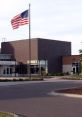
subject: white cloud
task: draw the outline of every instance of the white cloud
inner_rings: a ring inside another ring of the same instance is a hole
[[[7,40],[14,40],[19,39],[28,38],[28,27],[27,25],[19,28],[19,29],[13,31],[10,23],[11,19],[16,15],[22,12],[23,10],[28,9],[28,4],[31,3],[31,29],[32,37],[41,37],[61,40],[70,41],[73,43],[72,46],[73,52],[71,53],[76,53],[77,55],[79,47],[81,47],[80,43],[82,40],[82,0],[27,0],[29,1],[25,0],[2,0],[4,1],[0,1],[0,34],[1,38],[6,36]]]

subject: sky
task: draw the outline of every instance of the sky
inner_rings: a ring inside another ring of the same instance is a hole
[[[72,46],[72,54],[79,54],[79,49],[81,49],[82,47],[82,0],[0,0],[0,43],[4,41],[11,41],[23,39],[28,39],[28,25],[21,26],[20,28],[13,30],[11,24],[11,19],[15,16],[24,11],[28,9],[29,3],[31,4],[31,37],[34,38],[41,38],[52,39],[56,40],[67,41],[71,42]]]

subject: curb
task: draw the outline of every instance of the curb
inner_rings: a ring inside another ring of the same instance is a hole
[[[12,113],[14,116],[15,117],[27,117],[25,116],[20,114],[16,114]]]
[[[14,117],[26,117],[26,116],[18,114],[16,116],[16,113]]]
[[[58,93],[53,91],[49,93],[48,94],[48,95],[57,96],[62,96],[75,98],[82,98],[82,95],[76,94],[72,94],[62,93]]]

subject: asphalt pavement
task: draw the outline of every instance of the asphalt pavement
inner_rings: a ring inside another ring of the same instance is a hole
[[[81,117],[82,113],[82,99],[77,98],[67,97],[61,96],[49,95],[49,93],[58,89],[70,88],[77,87],[82,87],[82,81],[80,80],[81,81],[71,80],[73,81],[59,79],[55,78],[50,78],[52,79],[46,79],[43,81],[37,81],[19,82],[0,82],[0,110],[2,111],[6,111],[15,113],[27,116],[28,117]]]

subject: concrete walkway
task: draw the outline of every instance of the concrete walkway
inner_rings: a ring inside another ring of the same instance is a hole
[[[44,78],[43,82],[42,80],[40,81],[10,81],[4,82],[0,82],[0,86],[5,86],[18,85],[23,84],[36,83],[49,82],[63,82],[64,81],[65,82],[70,81],[70,82],[72,81],[75,82],[73,81],[78,82],[82,82],[82,80],[70,80],[66,79],[68,80],[62,79],[62,77],[55,77],[51,78]],[[9,79],[11,79],[10,76]],[[4,80],[4,77],[3,78]],[[8,77],[7,76],[7,78],[8,78]],[[13,78],[14,78],[14,77],[13,76]]]

